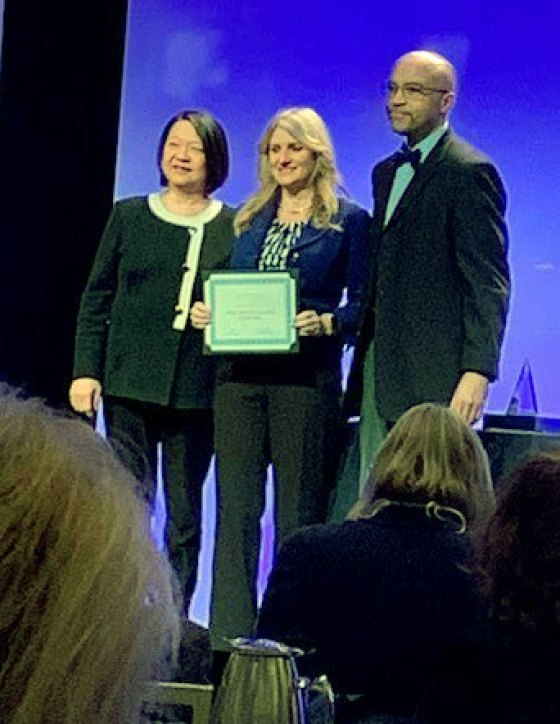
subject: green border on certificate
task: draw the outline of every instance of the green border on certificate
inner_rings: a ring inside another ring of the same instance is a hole
[[[211,308],[212,320],[204,332],[204,353],[209,354],[224,353],[247,354],[270,353],[296,353],[299,349],[299,341],[294,323],[297,307],[298,277],[296,270],[279,271],[213,271],[204,274],[204,301]]]

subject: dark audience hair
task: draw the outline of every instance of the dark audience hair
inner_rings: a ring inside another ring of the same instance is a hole
[[[185,120],[190,122],[201,140],[206,160],[206,185],[205,192],[209,194],[221,187],[226,181],[229,170],[229,154],[227,138],[224,128],[210,113],[202,110],[183,110],[173,116],[166,124],[160,136],[157,153],[157,162],[160,175],[160,182],[162,186],[167,186],[168,182],[161,169],[161,165],[164,147],[171,129],[177,121]]]
[[[433,403],[424,403],[411,408],[402,415],[391,430],[382,444],[373,463],[369,480],[360,499],[352,509],[348,517],[352,519],[367,517],[375,513],[383,501],[426,504],[431,503],[456,509],[465,519],[465,524],[481,526],[493,509],[494,499],[491,478],[487,456],[477,434],[450,407]]]
[[[42,402],[1,387],[0,396],[0,719],[10,724],[56,724],[138,722],[145,681],[168,673],[179,637],[179,608],[174,599],[172,572],[168,563],[154,546],[144,505],[134,493],[135,481],[115,457],[107,443],[83,420],[47,408]]]
[[[519,629],[547,636],[560,636],[560,447],[557,451],[537,454],[523,461],[500,485],[496,510],[489,522],[480,552],[483,586],[491,603],[496,618]]]

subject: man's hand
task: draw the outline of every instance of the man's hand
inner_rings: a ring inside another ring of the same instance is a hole
[[[451,408],[457,412],[462,419],[469,424],[472,424],[481,418],[488,391],[488,379],[484,376],[476,372],[471,371],[467,371],[461,377],[454,392],[450,405]]]
[[[101,396],[102,388],[101,383],[97,380],[92,378],[85,377],[75,379],[70,386],[69,397],[72,408],[79,413],[85,414],[89,417],[93,417],[94,413],[98,409]]]

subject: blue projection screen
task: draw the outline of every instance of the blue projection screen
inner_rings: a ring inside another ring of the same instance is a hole
[[[459,74],[459,99],[451,120],[455,131],[489,154],[499,166],[508,188],[513,280],[513,298],[499,381],[492,388],[488,409],[499,412],[505,409],[523,362],[528,358],[534,375],[540,414],[560,415],[560,142],[549,122],[559,118],[560,92],[557,44],[553,35],[555,24],[545,5],[531,4],[531,13],[512,4],[472,2],[453,8],[451,3],[435,0],[426,6],[410,0],[400,2],[398,17],[391,2],[384,7],[366,0],[329,5],[313,0],[304,3],[221,0],[208,4],[180,0],[131,0],[129,18],[116,193],[117,198],[156,189],[155,149],[160,130],[169,116],[185,107],[205,107],[222,120],[229,134],[233,160],[231,177],[219,196],[236,205],[254,189],[256,174],[256,143],[267,121],[281,106],[312,105],[325,117],[331,129],[347,191],[362,205],[371,208],[369,177],[373,163],[394,150],[400,140],[389,130],[379,89],[397,55],[415,48],[430,48],[445,54],[455,63]]]
[[[347,0],[333,5],[318,1],[273,3],[261,1],[217,0],[206,3],[177,0],[130,0],[128,32],[117,176],[116,198],[145,193],[157,189],[155,151],[160,131],[168,117],[186,107],[205,107],[220,119],[228,131],[233,159],[231,177],[218,196],[236,206],[253,190],[256,180],[256,143],[269,118],[282,106],[313,105],[330,125],[346,189],[359,204],[371,208],[370,175],[373,163],[395,150],[400,141],[389,129],[379,89],[396,57],[409,50],[423,47],[443,53],[456,65],[459,77],[459,98],[451,119],[454,130],[490,155],[502,172],[509,194],[510,257],[513,271],[513,297],[499,380],[491,389],[489,410],[504,413],[524,360],[530,361],[540,414],[560,417],[560,144],[556,138],[560,104],[559,64],[552,3],[525,4],[486,2],[452,3],[436,0],[426,4],[404,0],[399,5]]]

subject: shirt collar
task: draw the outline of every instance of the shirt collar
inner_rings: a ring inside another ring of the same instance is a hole
[[[148,205],[153,214],[162,220],[174,225],[193,228],[200,228],[215,218],[220,212],[223,206],[223,202],[213,199],[211,199],[207,207],[199,213],[188,216],[182,216],[171,211],[163,204],[161,192],[149,194],[148,199]]]
[[[421,141],[412,147],[412,150],[420,150],[421,154],[421,163],[423,163],[442,137],[447,131],[449,127],[449,122],[445,121],[443,125],[439,126]]]

